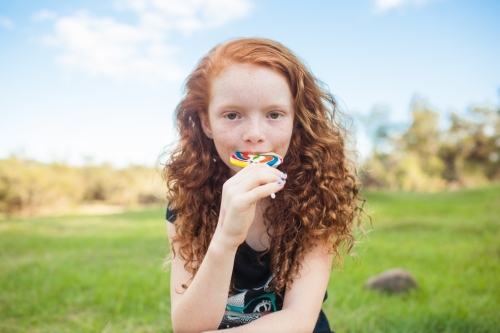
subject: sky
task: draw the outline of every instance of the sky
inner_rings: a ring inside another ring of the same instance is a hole
[[[74,165],[110,163],[120,168],[132,164],[152,166],[167,145],[175,140],[174,110],[182,95],[182,83],[201,57],[217,44],[238,37],[264,37],[279,41],[298,55],[317,77],[327,85],[343,111],[356,117],[369,114],[376,106],[389,110],[388,122],[409,122],[411,101],[418,96],[444,116],[452,111],[464,113],[474,105],[500,106],[500,1],[470,0],[307,0],[133,0],[15,1],[1,0],[0,5],[0,159],[15,155],[49,163],[60,162]],[[358,148],[363,156],[370,153],[370,142],[357,125]]]

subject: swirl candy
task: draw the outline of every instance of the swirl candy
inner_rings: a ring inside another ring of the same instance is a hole
[[[230,157],[230,163],[243,168],[252,163],[265,163],[270,166],[275,168],[283,162],[283,158],[277,154],[271,152],[262,154],[252,154],[241,152],[237,152]]]

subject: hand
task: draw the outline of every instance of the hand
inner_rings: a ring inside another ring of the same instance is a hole
[[[235,248],[245,241],[249,229],[254,219],[255,215],[256,203],[260,200],[269,196],[273,193],[280,191],[284,187],[286,174],[265,164],[254,163],[247,166],[231,178],[227,180],[223,187],[221,207],[216,232],[214,236],[221,236],[220,240]]]

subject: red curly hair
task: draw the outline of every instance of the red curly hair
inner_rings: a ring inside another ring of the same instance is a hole
[[[344,243],[350,251],[354,243],[353,227],[359,224],[364,201],[359,192],[360,184],[357,179],[354,164],[346,152],[347,131],[340,122],[341,116],[333,97],[290,50],[277,42],[260,38],[244,38],[234,40],[218,45],[202,58],[185,83],[184,97],[176,108],[176,118],[180,139],[162,171],[167,185],[167,199],[178,217],[175,223],[176,234],[173,240],[173,255],[179,255],[185,262],[185,269],[194,276],[201,264],[216,228],[221,201],[223,184],[229,177],[229,168],[220,160],[212,140],[208,139],[201,128],[200,114],[207,114],[212,82],[223,69],[232,64],[247,63],[266,67],[282,75],[288,83],[293,97],[294,113],[294,127],[289,148],[280,169],[288,174],[286,187],[276,194],[276,198],[267,209],[264,215],[270,238],[271,271],[275,277],[269,286],[281,296],[297,276],[303,256],[319,242],[326,245],[341,263],[339,249]]]

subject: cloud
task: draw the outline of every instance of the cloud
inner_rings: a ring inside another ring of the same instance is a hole
[[[56,62],[68,70],[80,70],[95,75],[102,75],[120,79],[132,79],[141,81],[178,80],[183,73],[175,66],[173,57],[176,52],[176,48],[166,43],[161,31],[149,30],[142,27],[119,23],[111,18],[95,18],[84,12],[79,12],[75,16],[59,18],[54,27],[55,35],[43,37],[43,42],[47,45],[51,45],[61,49],[61,53],[56,58]]]
[[[0,26],[1,26],[7,29],[11,30],[15,28],[13,21],[5,17],[0,16]]]
[[[252,3],[247,0],[115,0],[115,8],[135,11],[140,17],[141,24],[146,26],[150,24],[150,19],[153,18],[153,23],[160,27],[177,30],[184,33],[188,33],[204,29],[209,29],[221,26],[231,21],[242,18],[248,15],[252,9]]]
[[[41,22],[54,19],[57,17],[57,13],[46,9],[43,9],[38,12],[32,15],[32,20],[36,22]]]
[[[71,16],[60,17],[55,21],[53,33],[42,37],[43,44],[59,49],[60,53],[56,57],[56,62],[69,71],[82,71],[95,75],[101,75],[121,79],[129,79],[143,81],[176,81],[184,78],[185,74],[176,64],[175,57],[180,49],[169,40],[173,34],[190,34],[203,29],[212,29],[244,17],[250,13],[253,4],[246,0],[116,0],[114,4],[117,10],[133,12],[137,18],[137,24],[117,22],[113,17],[96,17],[85,11],[81,11]],[[40,16],[46,18],[46,14]]]
[[[395,8],[400,7],[407,5],[419,6],[423,6],[431,2],[440,1],[438,0],[375,0],[375,5],[376,11],[380,12],[384,12]]]

